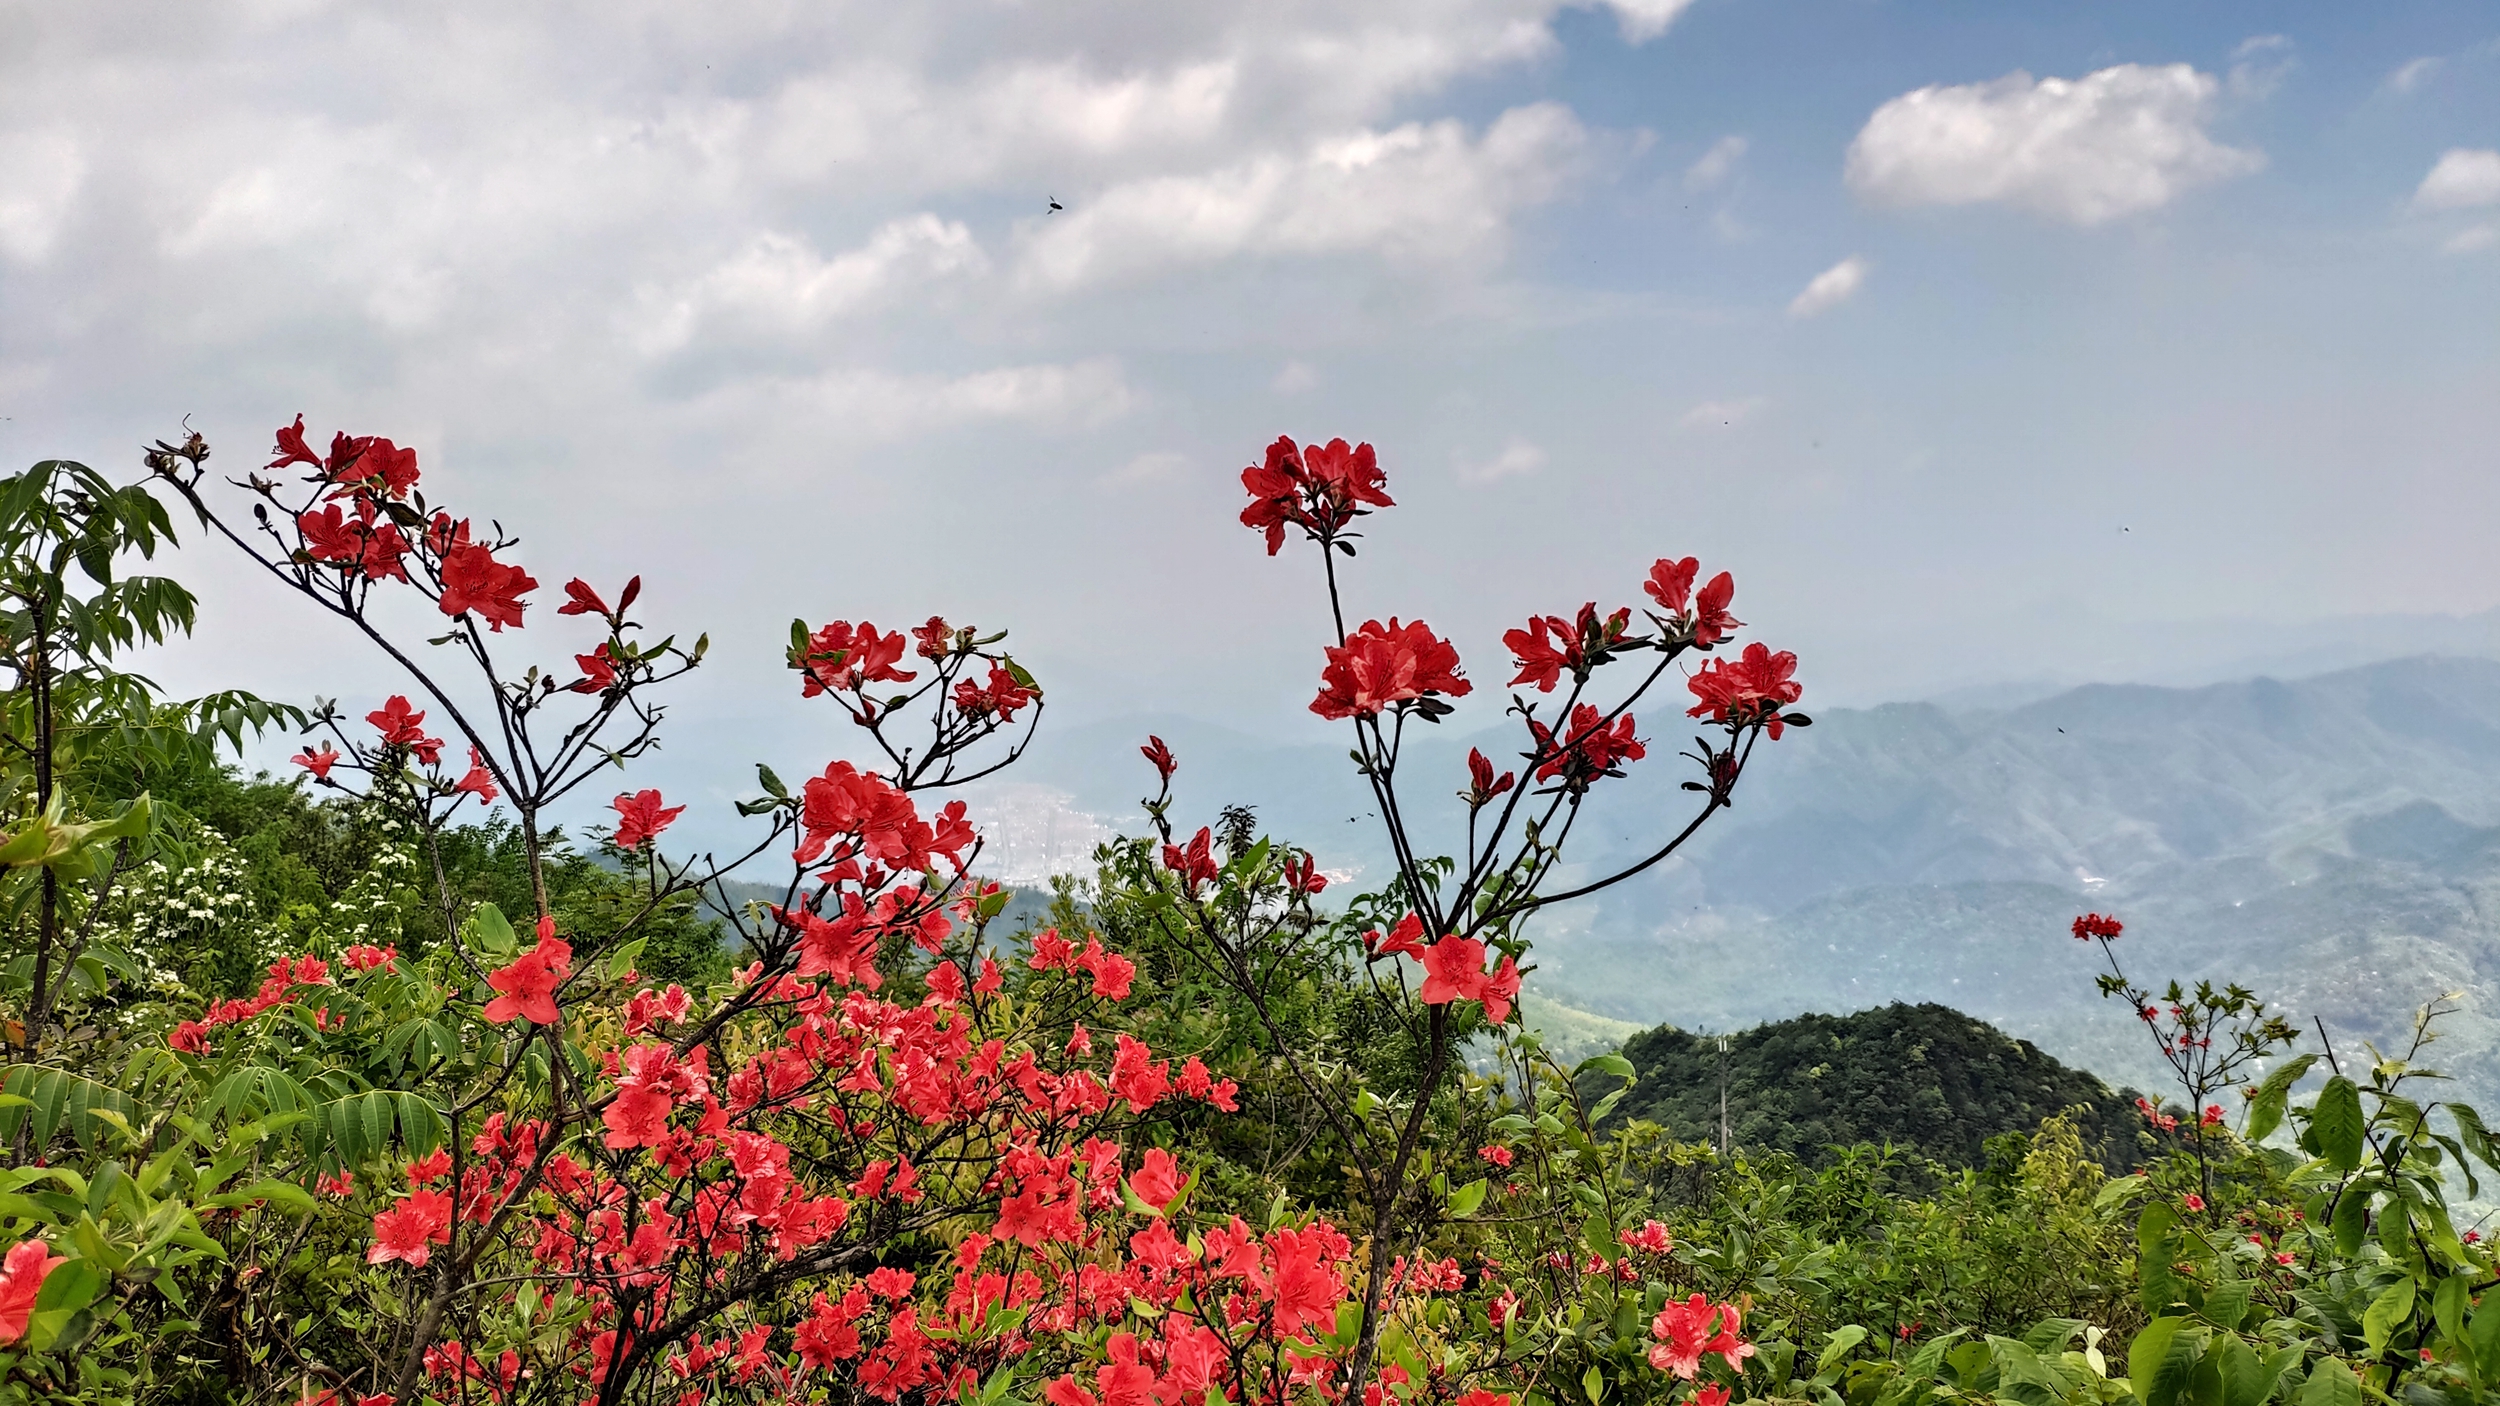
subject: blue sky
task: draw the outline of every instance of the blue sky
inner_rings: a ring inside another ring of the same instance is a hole
[[[1269,561],[1236,525],[1236,472],[1277,432],[1373,440],[1400,500],[1363,561],[1356,608],[1432,619],[1490,676],[1500,630],[1529,612],[1628,600],[1652,557],[1692,553],[1737,572],[1739,614],[1804,657],[1809,703],[1860,703],[2026,679],[2203,677],[2307,641],[2500,643],[2412,620],[2500,606],[2500,19],[2486,5],[1891,4],[1844,0],[1397,0],[1382,4],[441,6],[418,12],[261,0],[199,7],[0,5],[0,452],[121,464],[187,414],[238,465],[288,416],[416,443],[436,491],[520,531],[540,579],[646,573],[657,620],[711,630],[719,644],[666,775],[837,746],[775,671],[790,616],[908,622],[933,612],[1009,626],[1069,717],[1180,710],[1300,737],[1319,644],[1309,561]],[[370,696],[389,680],[227,562],[185,555],[213,612],[198,643],[161,663],[169,682]]]

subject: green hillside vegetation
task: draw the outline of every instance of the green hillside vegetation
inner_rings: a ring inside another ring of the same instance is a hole
[[[2030,1133],[2047,1118],[2065,1114],[2102,1164],[2118,1171],[2138,1165],[2151,1146],[2131,1089],[2118,1091],[1981,1021],[1941,1005],[1895,1003],[1845,1016],[1809,1014],[1729,1035],[1724,1059],[1727,1132],[1737,1149],[1786,1152],[1814,1166],[1828,1166],[1846,1147],[1888,1144],[1960,1169],[1985,1165],[1989,1140],[2007,1133]],[[1612,1116],[1653,1121],[1684,1142],[1718,1142],[1721,1116],[1721,1037],[1662,1026],[1632,1038],[1622,1047],[1640,1079]]]

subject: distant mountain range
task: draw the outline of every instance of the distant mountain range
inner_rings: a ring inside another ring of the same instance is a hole
[[[1732,809],[1675,860],[1545,923],[1533,983],[1549,999],[1617,1020],[1723,1030],[1794,1015],[1935,1000],[1969,1012],[2111,1080],[2158,1088],[2161,1068],[2135,1023],[2092,991],[2096,954],[2064,934],[2077,911],[2116,911],[2130,926],[2119,947],[2140,980],[2209,976],[2244,981],[2306,1023],[2322,1019],[2342,1055],[2402,1037],[2421,1002],[2456,990],[2461,1008],[2426,1061],[2460,1077],[2459,1095],[2500,1106],[2500,661],[2422,656],[2290,680],[2267,678],[2193,688],[2089,685],[2004,708],[1907,704],[1817,713],[1817,726],[1759,749]],[[1322,866],[1366,887],[1384,870],[1371,799],[1334,737],[1286,747],[1180,718],[1150,718],[1060,732],[1018,768],[1019,806],[1057,808],[1090,826],[1136,831],[1151,772],[1133,750],[1148,732],[1161,732],[1182,757],[1180,813],[1203,823],[1224,802],[1257,805],[1264,827],[1318,852]],[[1591,802],[1574,873],[1592,878],[1689,812],[1681,717],[1643,716],[1652,756]],[[1519,750],[1511,730],[1426,735],[1409,746],[1407,794],[1430,798],[1459,786],[1469,744],[1499,758]]]

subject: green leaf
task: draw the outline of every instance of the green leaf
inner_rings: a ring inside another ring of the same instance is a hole
[[[2296,1406],[2360,1406],[2363,1399],[2362,1385],[2350,1368],[2338,1358],[2323,1358],[2310,1371],[2308,1379],[2296,1399]]]
[[[2340,1254],[2348,1257],[2358,1252],[2367,1234],[2367,1215],[2371,1196],[2369,1187],[2359,1183],[2352,1183],[2343,1188],[2335,1204],[2330,1225],[2334,1241]]]
[[[2284,1116],[2291,1087],[2308,1072],[2319,1057],[2314,1054],[2305,1054],[2288,1061],[2274,1070],[2259,1084],[2253,1097],[2242,1136],[2252,1144],[2263,1140],[2279,1126]]]
[[[2433,1294],[2433,1313],[2441,1331],[2450,1341],[2461,1341],[2464,1335],[2466,1314],[2470,1299],[2470,1291],[2465,1274],[2454,1274],[2440,1280]]]
[[[2094,1197],[2093,1209],[2096,1214],[2105,1213],[2143,1189],[2147,1182],[2147,1176],[2139,1173],[2114,1179],[2104,1184]]]
[[[1827,1334],[1827,1341],[1817,1360],[1817,1376],[1828,1372],[1868,1336],[1868,1330],[1861,1325],[1850,1324]]]
[[[2397,1328],[2410,1322],[2416,1297],[2416,1287],[2413,1280],[2408,1277],[2397,1280],[2374,1299],[2362,1318],[2364,1339],[2373,1354],[2385,1351]]]
[[[757,763],[757,771],[759,783],[768,794],[778,799],[786,799],[788,794],[785,785],[771,767],[762,763]]]
[[[294,1183],[272,1179],[254,1182],[234,1190],[205,1198],[201,1204],[227,1208],[245,1207],[257,1202],[267,1202],[271,1208],[292,1215],[310,1214],[315,1206],[313,1197]]]
[[[1603,1073],[1626,1079],[1637,1078],[1635,1067],[1630,1060],[1618,1053],[1609,1052],[1593,1056],[1581,1062],[1575,1070],[1575,1074],[1593,1072]]]
[[[627,974],[635,970],[635,962],[645,947],[648,939],[639,937],[624,943],[609,956],[607,963],[608,973],[611,980],[623,981]]]
[[[2486,1293],[2471,1318],[2466,1337],[2484,1380],[2500,1379],[2500,1294]]]
[[[2182,1331],[2188,1327],[2187,1320],[2175,1317],[2155,1318],[2137,1333],[2129,1348],[2129,1377],[2139,1406],[2174,1406],[2200,1356],[2193,1334]]]
[[[1489,1189],[1488,1181],[1484,1178],[1479,1178],[1451,1192],[1448,1201],[1448,1213],[1454,1218],[1463,1218],[1474,1214],[1483,1204]]]
[[[1602,1400],[1605,1382],[1603,1373],[1600,1367],[1592,1364],[1581,1377],[1581,1388],[1592,1406],[1597,1406]]]
[[[2350,1174],[2360,1167],[2366,1125],[2357,1087],[2348,1079],[2338,1075],[2328,1081],[2311,1110],[2310,1127],[2316,1138],[2319,1155],[2338,1171]]]
[[[490,955],[501,956],[515,951],[519,941],[513,927],[497,906],[491,903],[481,903],[471,916],[467,925],[473,945]]]
[[[2206,1361],[2213,1368],[2220,1387],[2220,1406],[2260,1406],[2270,1393],[2272,1382],[2257,1354],[2235,1334],[2226,1333],[2216,1339],[2206,1355]]]

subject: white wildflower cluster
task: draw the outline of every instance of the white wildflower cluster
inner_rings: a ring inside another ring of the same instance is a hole
[[[265,914],[251,896],[248,861],[223,835],[202,827],[192,864],[177,868],[155,859],[132,868],[114,885],[94,931],[94,944],[124,955],[137,975],[124,983],[122,1008],[100,1016],[125,1027],[143,1018],[143,1006],[153,1001],[185,1006],[200,999],[171,964],[174,952],[214,950],[233,954],[247,970],[257,971],[282,957],[315,948],[333,951],[353,944],[393,945],[402,930],[393,893],[412,879],[417,862],[410,846],[396,836],[377,851],[370,866],[317,914]]]

